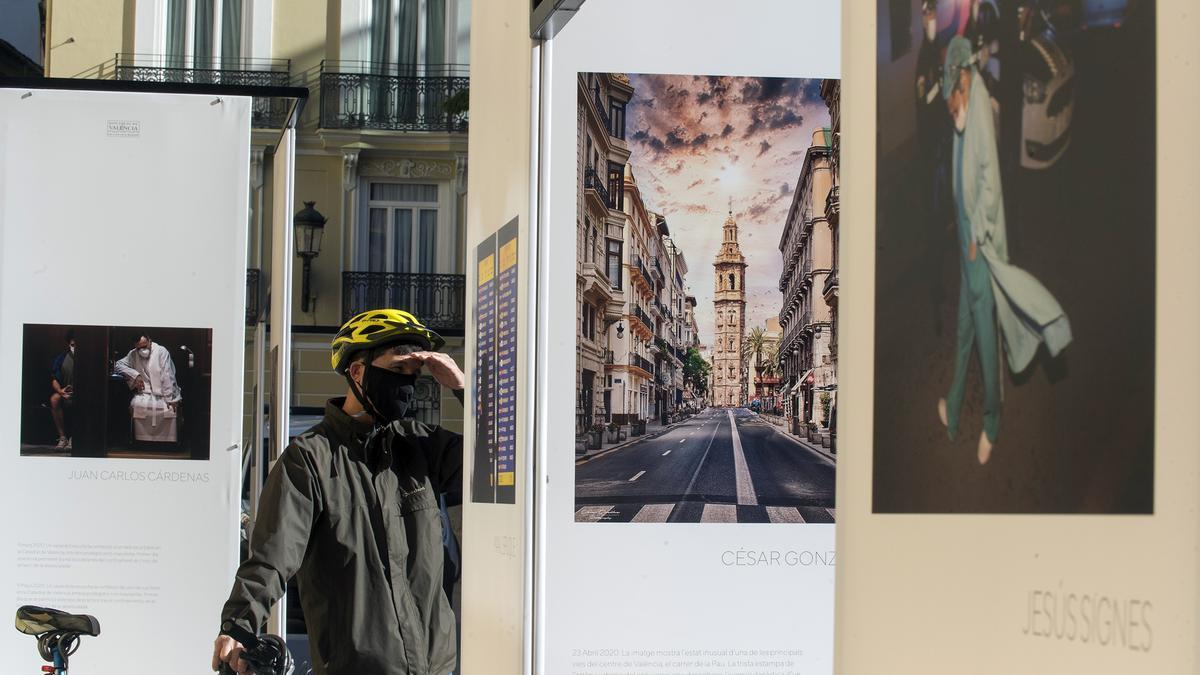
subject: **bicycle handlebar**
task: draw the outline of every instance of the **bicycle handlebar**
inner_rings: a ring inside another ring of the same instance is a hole
[[[291,675],[294,669],[293,660],[284,640],[279,636],[268,634],[259,637],[230,621],[222,623],[220,634],[231,637],[243,646],[241,658],[251,665],[251,671],[257,675]],[[233,669],[223,662],[218,675],[236,675]]]

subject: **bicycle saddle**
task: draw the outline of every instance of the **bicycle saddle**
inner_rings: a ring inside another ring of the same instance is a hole
[[[22,606],[17,610],[15,622],[16,627],[20,632],[31,635],[40,635],[44,633],[55,631],[76,633],[89,636],[97,636],[100,631],[99,621],[94,617],[89,615],[74,615],[58,610],[33,606]]]

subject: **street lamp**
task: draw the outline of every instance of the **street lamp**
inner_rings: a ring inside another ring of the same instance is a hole
[[[304,208],[295,215],[293,220],[295,237],[295,251],[303,260],[302,294],[301,303],[302,312],[308,312],[310,303],[310,284],[311,260],[319,255],[322,243],[324,226],[328,220],[314,208],[315,201],[307,201]]]

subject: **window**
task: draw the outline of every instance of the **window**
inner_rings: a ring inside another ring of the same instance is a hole
[[[623,242],[619,240],[607,239],[607,254],[606,269],[607,275],[613,288],[619,290],[623,288],[622,259],[622,250]]]
[[[447,48],[448,44],[453,46],[454,38],[450,33],[453,28],[447,22],[447,0],[366,0],[370,3],[369,58],[375,68],[394,74],[413,76],[419,71],[431,74],[444,74],[444,66],[454,61]]]
[[[589,340],[595,340],[596,313],[593,305],[585,302],[582,306],[582,334]]]
[[[360,269],[372,272],[414,273],[432,274],[438,271],[439,190],[437,185],[372,182],[369,186],[367,210],[367,226],[359,233]]]
[[[729,290],[736,290],[736,285],[735,278],[734,274],[729,274],[728,278],[729,286]]]
[[[610,206],[617,210],[623,210],[623,178],[624,170],[621,164],[610,162],[608,172],[608,189],[610,197]]]
[[[620,139],[625,139],[625,130],[626,102],[610,98],[610,134],[614,137]]]
[[[248,33],[245,29],[248,5],[244,0],[165,0],[165,40],[164,51],[167,57],[165,66],[202,69],[237,68],[237,62],[246,50],[245,43]]]

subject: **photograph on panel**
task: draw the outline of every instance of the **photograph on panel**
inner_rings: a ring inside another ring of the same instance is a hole
[[[579,73],[577,81],[577,256],[575,400],[575,523],[834,523],[837,440],[837,131],[839,82],[816,79],[604,73]]]
[[[191,328],[26,324],[23,331],[21,409],[21,455],[33,457],[69,457],[205,460],[209,459],[212,359],[212,330]]]
[[[1154,0],[878,0],[877,121],[873,510],[878,513],[1150,514],[1154,506],[1156,160],[1155,9]]]

